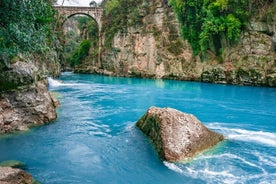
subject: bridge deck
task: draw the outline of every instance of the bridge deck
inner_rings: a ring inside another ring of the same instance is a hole
[[[103,10],[103,8],[99,7],[91,7],[77,6],[52,6],[56,9],[68,9],[83,10],[95,10],[95,9],[99,10]]]

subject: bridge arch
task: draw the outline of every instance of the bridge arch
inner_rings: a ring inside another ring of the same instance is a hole
[[[98,29],[99,33],[98,37],[99,39],[98,52],[98,64],[96,65],[101,66],[101,54],[102,50],[101,43],[101,38],[102,20],[101,20],[103,13],[103,8],[99,7],[86,7],[68,6],[54,6],[54,10],[55,8],[58,12],[60,18],[61,16],[62,20],[61,20],[63,24],[68,18],[69,18],[75,15],[85,15],[90,17],[94,20],[95,20],[98,25]]]
[[[101,32],[102,24],[101,18],[103,13],[103,9],[99,7],[85,7],[67,6],[54,6],[54,8],[58,11],[59,15],[63,16],[65,18],[64,22],[69,18],[75,15],[81,14],[84,15],[88,16],[95,20],[97,22],[99,30],[99,32]]]

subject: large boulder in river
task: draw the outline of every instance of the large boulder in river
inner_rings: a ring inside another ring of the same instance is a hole
[[[143,117],[138,121],[136,125],[150,138],[154,145],[161,159],[172,162],[185,160],[190,158],[203,151],[215,145],[219,142],[223,140],[223,135],[211,131],[202,124],[196,117],[191,114],[187,114],[171,108],[163,108],[151,107]]]
[[[35,183],[35,181],[32,176],[28,173],[20,169],[8,167],[0,167],[0,183],[3,184],[31,184]]]

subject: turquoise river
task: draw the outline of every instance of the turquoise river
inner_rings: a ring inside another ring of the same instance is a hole
[[[63,73],[59,80],[49,79],[49,90],[56,94],[61,104],[57,110],[59,118],[53,123],[48,125],[35,128],[28,132],[0,137],[0,161],[15,159],[26,163],[26,170],[32,174],[35,178],[43,184],[187,184],[246,183],[267,184],[276,183],[276,88],[250,87],[212,84],[193,82],[110,77],[94,75],[84,75],[69,73]],[[227,139],[211,150],[199,155],[187,163],[170,163],[161,161],[156,154],[152,145],[134,124],[145,113],[150,106],[167,107],[175,108],[181,111],[193,114],[210,129],[222,133]]]

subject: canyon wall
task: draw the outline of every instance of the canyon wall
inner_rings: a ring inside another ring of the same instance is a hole
[[[89,73],[96,73],[119,76],[157,78],[198,81],[214,83],[224,83],[244,85],[271,86],[276,87],[276,12],[273,12],[270,22],[263,22],[256,19],[252,19],[236,44],[229,46],[225,43],[221,56],[217,56],[212,51],[208,51],[203,57],[198,56],[194,56],[191,48],[188,42],[181,37],[178,20],[171,7],[164,0],[148,0],[149,11],[145,11],[138,7],[138,14],[142,20],[142,24],[127,26],[127,29],[121,30],[116,33],[113,39],[111,46],[106,46],[105,32],[103,32],[101,37],[102,47],[101,59],[100,63],[101,67],[98,67],[99,63],[92,65],[86,64],[78,67],[74,72]]]

